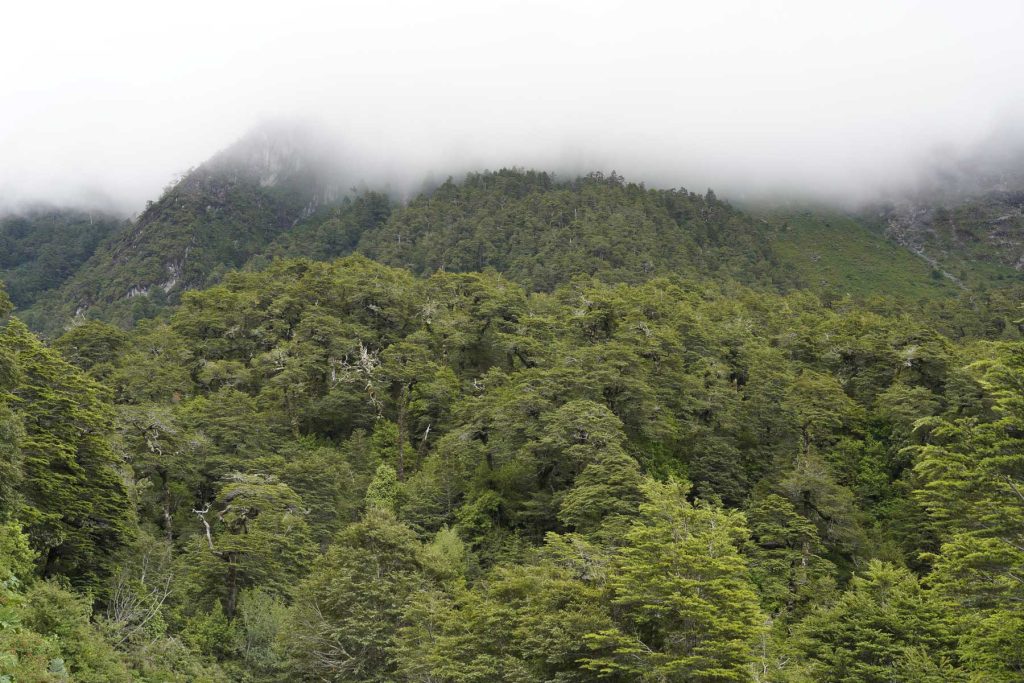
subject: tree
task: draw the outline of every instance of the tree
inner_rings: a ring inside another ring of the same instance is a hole
[[[642,498],[641,486],[642,476],[636,462],[619,448],[609,448],[607,452],[598,455],[594,461],[586,465],[563,498],[558,513],[558,520],[581,533],[600,532],[600,538],[615,543],[632,518],[637,514]]]
[[[70,362],[83,370],[88,371],[100,366],[109,366],[115,362],[124,350],[129,338],[127,334],[118,327],[96,320],[87,320],[73,326],[54,342],[54,347]]]
[[[376,472],[367,489],[365,503],[367,510],[381,510],[393,513],[397,512],[398,480],[396,469],[388,463],[382,462],[378,467]]]
[[[941,418],[921,419],[916,426],[928,434],[926,443],[914,449],[916,456],[915,472],[921,483],[915,494],[925,508],[937,535],[943,541],[939,553],[928,556],[935,564],[930,580],[951,603],[960,607],[965,634],[961,644],[961,655],[975,673],[995,681],[1012,680],[1024,674],[1019,610],[1014,606],[1024,600],[1024,586],[1020,578],[1024,569],[1024,346],[1018,343],[1005,346],[995,358],[975,364],[970,369],[976,376],[993,408],[990,416],[966,416],[951,420]]]
[[[820,456],[813,452],[798,456],[795,467],[784,475],[778,485],[779,492],[791,502],[798,513],[815,524],[820,538],[830,547],[848,555],[855,555],[866,546],[866,538],[860,524],[860,513],[852,492],[847,488],[837,483],[828,466]]]
[[[361,505],[366,482],[341,449],[309,439],[305,439],[291,445],[284,453],[286,461],[279,475],[301,498],[308,511],[306,518],[313,536],[324,549],[338,531],[357,519]]]
[[[196,500],[205,483],[203,475],[212,445],[202,434],[188,429],[182,422],[174,408],[163,404],[146,403],[139,405],[119,405],[117,424],[120,437],[116,445],[122,451],[124,460],[132,466],[138,499],[137,508],[142,520],[149,521],[161,528],[166,539],[171,542],[193,524],[192,507],[202,501]]]
[[[363,520],[344,529],[326,554],[317,560],[310,573],[295,589],[295,602],[282,637],[291,676],[304,680],[393,681],[396,664],[392,650],[404,607],[413,593],[423,586],[420,545],[412,531],[396,520],[390,511],[372,507]]]
[[[948,667],[948,661],[954,657],[956,641],[944,605],[929,591],[922,589],[916,578],[908,570],[872,559],[863,575],[853,577],[849,588],[834,605],[817,610],[798,626],[793,641],[805,663],[810,679],[835,681],[839,683],[888,683],[892,681],[911,683],[921,679],[909,677],[908,670],[920,670],[918,659],[923,656],[940,670]],[[952,668],[950,681],[960,676]]]
[[[17,512],[19,505],[19,487],[24,476],[22,458],[18,445],[22,435],[21,422],[12,410],[11,404],[13,397],[10,392],[18,385],[19,377],[14,354],[4,345],[0,343],[0,521],[6,520]],[[3,290],[0,288],[0,313],[3,308]]]
[[[131,536],[134,520],[119,462],[109,443],[113,413],[102,388],[37,340],[19,320],[13,318],[0,333],[0,348],[15,357],[21,376],[11,394],[25,432],[19,443],[24,479],[20,487],[22,502],[18,515],[25,525],[34,549],[41,554],[43,576],[66,575],[77,586],[98,588],[102,578],[110,571],[110,558]]]
[[[190,542],[188,552],[182,556],[182,562],[191,577],[193,595],[208,605],[215,599],[221,599],[226,617],[230,620],[236,615],[239,596],[243,590],[258,587],[274,595],[289,596],[312,559],[314,551],[301,501],[292,489],[272,475],[235,474],[226,476],[216,498],[201,510],[194,510],[203,531]]]
[[[412,681],[449,681],[453,683],[484,683],[488,681],[588,681],[594,674],[581,668],[579,662],[594,653],[587,645],[587,634],[611,628],[612,624],[602,600],[601,585],[583,580],[574,570],[548,559],[533,564],[497,568],[472,589],[457,586],[450,594],[439,590],[423,591],[413,595],[404,612],[406,625],[401,628],[397,640],[397,655],[401,679]]]
[[[838,381],[832,376],[805,369],[796,378],[790,388],[787,404],[797,417],[802,443],[802,453],[809,454],[812,448],[820,449],[834,441],[836,432],[853,425],[860,416],[860,409],[843,391]]]
[[[754,639],[762,619],[745,562],[737,547],[748,539],[742,514],[703,503],[691,504],[685,499],[689,486],[678,480],[661,483],[648,479],[643,486],[645,501],[640,507],[640,516],[627,533],[625,545],[619,549],[611,566],[608,580],[615,627],[586,636],[593,648],[610,650],[612,654],[584,660],[584,667],[598,675],[668,681],[738,681],[747,679]]]
[[[749,551],[751,576],[758,589],[765,610],[774,617],[783,616],[792,619],[801,617],[811,605],[819,604],[835,592],[835,566],[823,556],[825,550],[815,525],[797,512],[791,501],[776,494],[769,494],[754,500],[747,514],[752,540]]]

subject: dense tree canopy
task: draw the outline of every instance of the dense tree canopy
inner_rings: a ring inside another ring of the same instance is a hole
[[[383,195],[365,194],[287,229],[272,221],[251,224],[252,244],[211,239],[200,256],[237,266],[258,242],[270,250],[243,271],[215,272],[196,262],[192,288],[154,317],[123,327],[82,315],[49,343],[35,336],[0,298],[0,681],[659,681],[1016,681],[1023,677],[1024,345],[1008,326],[988,328],[993,315],[1009,317],[1009,303],[942,310],[805,288],[781,269],[767,232],[772,228],[708,194],[656,191],[599,174],[564,183],[542,173],[504,171],[474,175],[399,206]],[[195,212],[200,197],[175,196],[146,214],[152,223]],[[258,203],[267,197],[241,180],[235,188]],[[235,221],[214,206],[205,222]]]

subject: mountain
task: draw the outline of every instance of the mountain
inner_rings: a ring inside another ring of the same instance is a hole
[[[916,254],[942,272],[949,280],[962,284],[975,284],[980,281],[1024,280],[1024,184],[1015,189],[991,189],[979,195],[964,198],[912,199],[879,208],[874,218],[889,239]]]
[[[962,156],[951,155],[937,160],[915,185],[859,212],[862,219],[893,242],[911,251],[939,271],[948,280],[962,287],[999,286],[1024,282],[1024,148],[1014,142],[1012,137],[995,139],[976,152]]]
[[[304,129],[277,126],[258,129],[193,170],[147,206],[130,228],[108,238],[48,304],[64,317],[90,312],[101,317],[128,322],[150,309],[175,302],[182,291],[215,282],[227,270],[241,266],[280,235],[337,195],[337,187],[330,179],[330,164]]]
[[[927,262],[854,217],[832,209],[817,207],[794,207],[790,208],[774,208],[756,213],[772,227],[774,235],[773,246],[780,259],[797,273],[800,287],[839,297],[847,295],[860,299],[884,295],[908,302],[957,296],[959,289],[935,271]]]
[[[579,276],[635,285],[662,275],[725,280],[771,291],[808,290],[826,298],[882,299],[927,310],[944,332],[959,336],[986,335],[1011,328],[1021,277],[1015,268],[1024,263],[1024,192],[1013,189],[1023,178],[1009,161],[984,174],[982,164],[937,174],[930,184],[857,212],[810,205],[736,206],[708,192],[648,188],[611,172],[564,179],[547,172],[513,168],[469,173],[401,202],[381,191],[345,192],[359,169],[344,169],[345,154],[326,144],[324,134],[299,126],[275,125],[257,129],[184,176],[128,225],[103,233],[103,241],[72,252],[51,285],[22,296],[18,276],[9,279],[22,316],[33,328],[54,336],[75,316],[90,316],[128,326],[177,304],[183,291],[211,286],[234,268],[262,269],[277,258],[300,257],[327,260],[355,253],[420,274],[495,270],[532,291],[551,291]],[[952,315],[947,304],[958,297],[969,301]]]
[[[748,283],[771,284],[775,278],[785,280],[765,227],[709,192],[701,194],[679,190],[656,190],[626,181],[619,175],[595,173],[564,182],[545,172],[505,169],[495,172],[471,173],[460,183],[449,180],[432,193],[422,195],[392,214],[389,220],[362,235],[357,249],[371,258],[423,274],[441,270],[461,272],[493,269],[533,290],[550,290],[578,275],[594,276],[609,282],[642,282],[658,275],[715,275]]]
[[[898,204],[854,213],[807,205],[736,206],[708,192],[655,189],[601,172],[571,179],[519,168],[471,173],[402,203],[378,191],[346,195],[321,146],[265,130],[226,150],[184,177],[131,223],[61,209],[0,222],[18,312],[0,292],[0,681],[580,681],[1014,681],[1021,680],[1024,452],[1024,349],[1014,268],[1020,227],[1011,190],[904,196],[921,208],[901,224]],[[19,317],[55,337],[41,341]]]

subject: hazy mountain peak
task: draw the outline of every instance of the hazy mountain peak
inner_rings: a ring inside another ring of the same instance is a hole
[[[343,153],[331,135],[309,123],[289,121],[274,121],[260,125],[204,163],[202,168],[215,173],[234,173],[247,179],[257,181],[262,187],[305,185],[311,182],[323,187],[335,185],[340,181]]]

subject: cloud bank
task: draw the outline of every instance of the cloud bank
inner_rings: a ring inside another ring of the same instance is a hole
[[[710,187],[735,198],[773,193],[804,194],[827,199],[855,199],[911,178],[925,164],[986,145],[996,150],[1021,137],[1014,125],[1024,111],[1023,3],[870,1],[853,3],[533,1],[209,3],[185,0],[161,5],[134,2],[22,3],[6,9],[0,52],[0,204],[37,200],[101,203],[136,211],[174,178],[267,119],[298,118],[321,122],[343,143],[357,172],[413,187],[426,176],[513,165],[574,172],[603,169],[660,186]]]

